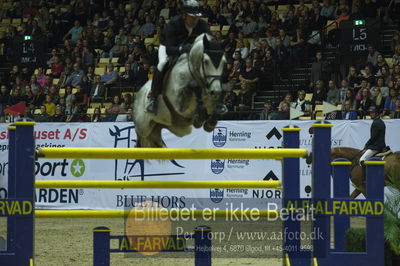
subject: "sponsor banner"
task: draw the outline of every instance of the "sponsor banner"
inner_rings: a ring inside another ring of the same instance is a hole
[[[281,162],[276,160],[219,159],[209,160],[137,160],[133,158],[128,160],[92,160],[77,158],[75,159],[39,159],[35,164],[35,173],[38,180],[52,180],[56,179],[69,180],[281,180]],[[35,194],[37,206],[47,208],[96,209],[123,209],[140,200],[153,200],[168,208],[172,208],[193,203],[198,207],[223,204],[232,199],[256,199],[262,202],[280,202],[282,191],[272,189],[152,189],[38,189]],[[213,132],[208,133],[200,129],[194,129],[191,134],[182,138],[178,138],[165,129],[162,134],[167,146],[173,148],[241,148],[256,149],[281,148],[283,136],[282,128],[288,125],[288,121],[221,121]],[[133,123],[38,123],[35,128],[36,147],[123,147],[134,148],[136,141],[136,136]],[[344,146],[358,148],[362,148],[369,137],[370,120],[359,120],[355,121],[333,121],[332,147]],[[3,123],[0,127],[0,198],[7,198],[8,142],[7,125]],[[312,192],[311,181],[311,167],[301,160],[300,181],[299,191],[303,197],[310,197]],[[386,142],[394,150],[400,150],[400,143],[396,140],[400,127],[400,120],[385,120],[387,130]],[[309,129],[314,121],[297,121],[293,123],[301,128],[300,139],[301,147],[311,150],[312,140]]]

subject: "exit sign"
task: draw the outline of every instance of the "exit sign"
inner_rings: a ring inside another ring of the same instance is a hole
[[[355,26],[365,25],[365,21],[363,20],[355,20],[354,23]]]

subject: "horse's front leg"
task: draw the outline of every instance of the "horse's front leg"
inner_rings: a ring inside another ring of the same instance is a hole
[[[215,114],[214,114],[210,116],[204,124],[204,127],[203,127],[205,131],[210,132],[214,130],[215,126],[216,126],[218,121],[219,115]]]

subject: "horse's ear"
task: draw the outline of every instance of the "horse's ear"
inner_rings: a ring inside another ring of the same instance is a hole
[[[203,39],[204,50],[205,49],[207,49],[209,45],[209,42],[206,34],[204,34]]]

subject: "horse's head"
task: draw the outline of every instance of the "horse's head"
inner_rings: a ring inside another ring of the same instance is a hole
[[[189,67],[195,80],[202,89],[202,100],[209,114],[213,113],[214,110],[217,103],[222,100],[222,88],[221,77],[222,77],[226,61],[222,46],[211,36],[207,34],[203,34],[197,37],[189,54]]]

